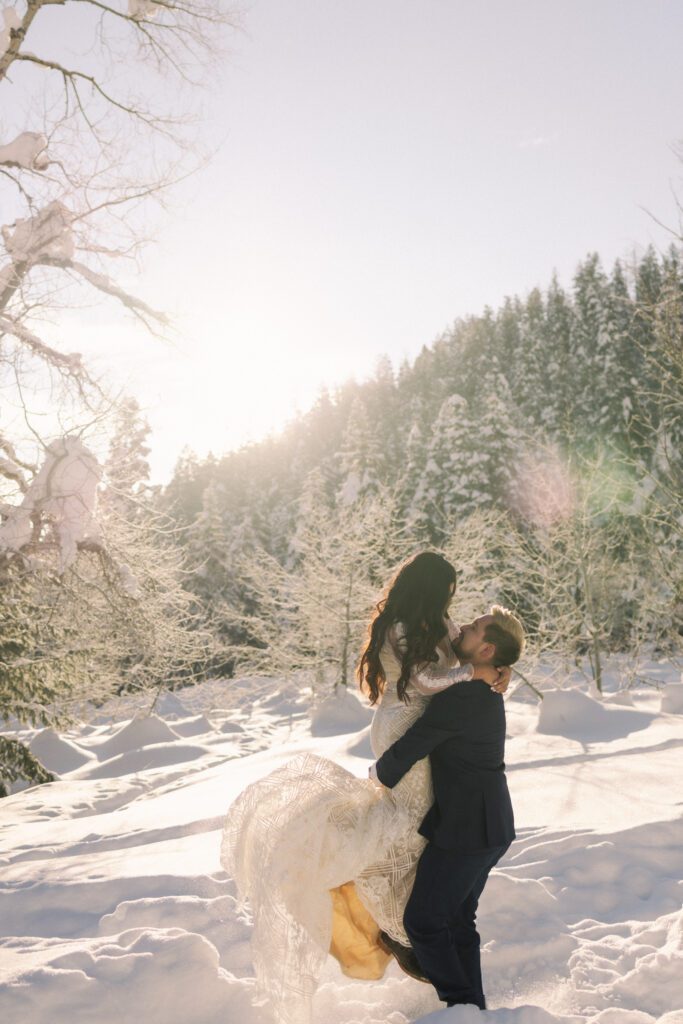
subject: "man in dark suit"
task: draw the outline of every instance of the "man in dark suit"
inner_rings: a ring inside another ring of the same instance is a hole
[[[463,626],[453,648],[462,664],[472,663],[475,677],[434,694],[422,716],[370,768],[370,776],[391,789],[420,758],[430,756],[435,801],[417,830],[429,840],[419,861],[414,886],[404,913],[404,925],[421,969],[447,1005],[474,1004],[485,1010],[480,960],[480,939],[475,923],[478,901],[492,867],[501,859],[515,837],[513,811],[505,775],[504,750],[506,726],[504,699],[481,678],[494,666],[511,665],[520,657],[524,642],[523,626],[510,611],[494,605],[488,613]]]

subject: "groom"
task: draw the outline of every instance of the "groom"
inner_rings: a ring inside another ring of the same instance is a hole
[[[423,715],[369,769],[370,776],[391,789],[419,759],[430,756],[435,801],[417,831],[429,840],[417,865],[415,883],[404,913],[404,926],[421,969],[447,1005],[473,1004],[485,1010],[480,961],[480,938],[475,925],[477,905],[491,869],[506,852],[515,836],[513,812],[505,774],[504,753],[506,723],[503,697],[481,679],[495,666],[512,665],[520,656],[524,643],[523,626],[509,610],[494,605],[489,612],[463,627],[452,648],[462,664],[472,663],[475,677],[433,695]]]

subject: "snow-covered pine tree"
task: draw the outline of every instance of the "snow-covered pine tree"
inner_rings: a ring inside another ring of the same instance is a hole
[[[558,282],[557,275],[554,271],[546,293],[545,350],[545,390],[546,399],[542,415],[542,422],[548,436],[557,440],[568,437],[574,430],[574,405],[575,383],[571,359],[571,341],[573,330],[574,311],[569,298]]]
[[[424,493],[425,479],[425,472],[427,464],[427,449],[424,431],[421,421],[421,417],[417,416],[412,422],[406,444],[397,483],[397,496],[399,512],[406,527],[408,535],[417,542],[428,542],[431,535],[430,519]]]
[[[554,395],[557,382],[549,381],[548,366],[549,357],[545,306],[542,294],[538,288],[533,288],[522,307],[517,312],[518,336],[516,348],[502,356],[497,352],[498,360],[504,359],[507,379],[511,381],[510,392],[514,396],[516,404],[528,419],[544,430],[548,428],[552,403],[550,396]]]
[[[662,336],[658,329],[658,322],[661,308],[663,281],[662,269],[655,248],[650,244],[633,270],[635,298],[631,337],[634,355],[637,365],[633,387],[638,403],[633,429],[636,438],[634,453],[647,463],[658,448],[661,384],[664,367],[660,354],[660,340]]]
[[[168,484],[163,488],[158,497],[157,503],[160,509],[166,512],[180,528],[189,526],[200,512],[202,507],[202,497],[204,490],[214,473],[216,460],[211,453],[203,460],[190,448],[185,445],[176,461],[172,477]]]
[[[530,425],[513,399],[509,386],[496,357],[492,355],[476,384],[470,404],[470,416],[472,423],[472,436],[466,461],[467,467],[463,475],[462,493],[467,511],[478,509],[505,508],[514,500],[518,477],[517,467],[524,450]]]
[[[571,360],[574,373],[574,400],[573,405],[574,437],[588,449],[597,443],[604,442],[619,450],[624,450],[628,443],[632,411],[631,401],[633,366],[630,356],[630,325],[631,317],[630,298],[621,265],[617,262],[610,281],[603,271],[598,254],[593,252],[580,267],[574,279],[575,293],[575,315],[572,326],[571,343]]]
[[[296,527],[290,543],[290,552],[287,564],[288,568],[294,569],[305,557],[311,532],[323,533],[326,522],[331,530],[334,513],[333,497],[330,491],[329,481],[323,468],[319,466],[313,469],[305,478],[298,505]]]
[[[229,542],[229,525],[225,519],[226,504],[224,488],[215,475],[203,490],[201,510],[186,532],[186,548],[192,568],[187,584],[209,614],[218,600],[224,596],[228,585],[230,569],[228,556]]]
[[[419,495],[419,504],[415,503],[414,516],[420,516],[420,522],[428,524],[430,543],[440,545],[448,534],[450,526],[459,516],[466,516],[471,509],[466,503],[465,496],[468,485],[468,457],[476,440],[474,429],[467,400],[461,394],[452,394],[444,400],[435,419],[427,450],[427,459]]]
[[[641,283],[642,302],[636,302],[636,321],[640,369],[635,397],[642,430],[642,442],[632,455],[631,467],[640,479],[639,507],[644,545],[652,543],[651,565],[661,589],[670,596],[657,621],[663,625],[673,625],[680,646],[681,637],[679,624],[683,613],[683,271],[681,251],[672,245],[663,260],[661,277],[654,273],[652,261],[646,260],[646,279],[658,289],[656,294]]]
[[[243,640],[243,634],[235,624],[234,608],[244,612],[249,608],[249,592],[240,577],[239,567],[245,551],[253,549],[258,542],[248,514],[237,516],[231,511],[222,479],[216,472],[209,481],[203,492],[201,511],[185,532],[184,545],[188,569],[185,585],[193,599],[192,608],[198,619],[217,641],[215,654],[208,670],[218,676],[231,674],[233,662],[226,650],[233,643]]]
[[[570,341],[570,356],[572,371],[572,415],[574,427],[574,438],[585,445],[595,442],[600,435],[600,429],[608,414],[610,397],[606,392],[601,374],[604,364],[604,356],[612,344],[608,282],[602,269],[598,252],[593,252],[580,265],[574,276],[574,304],[575,314]]]
[[[662,267],[654,246],[650,243],[637,263],[635,278],[635,300],[639,308],[652,311],[656,309],[660,299],[663,281]]]
[[[432,543],[441,543],[461,521],[477,510],[506,505],[512,498],[516,462],[523,443],[522,420],[512,401],[508,385],[495,357],[491,355],[485,365],[483,358],[479,363],[480,376],[470,375],[471,396],[469,400],[460,395],[451,395],[443,403],[433,427],[423,485],[424,503],[432,525]]]
[[[602,367],[602,384],[605,397],[603,413],[600,424],[600,432],[607,442],[621,451],[629,451],[633,440],[633,421],[638,419],[638,410],[633,406],[637,384],[638,361],[631,335],[634,317],[634,307],[621,261],[617,260],[614,265],[609,283],[609,332],[607,341],[598,352]]]
[[[482,358],[494,352],[500,366],[504,368],[505,375],[511,392],[519,404],[523,406],[528,394],[528,389],[525,382],[527,353],[525,349],[526,340],[523,335],[528,328],[525,323],[524,308],[518,297],[505,296],[502,307],[496,313],[492,322],[492,337],[490,343],[481,342],[476,346]]]
[[[490,605],[498,601],[500,593],[500,562],[498,554],[498,538],[500,531],[507,528],[507,517],[504,509],[477,509],[464,519],[458,519],[442,545],[443,552],[456,569],[457,575],[456,591],[450,613],[455,622],[467,622],[485,613]]]
[[[100,502],[109,509],[114,509],[131,520],[135,518],[141,499],[148,499],[152,493],[149,485],[150,469],[147,457],[151,451],[147,441],[151,430],[148,422],[142,417],[139,404],[134,397],[126,397],[116,407],[108,454],[103,466],[104,475],[100,493]]]
[[[382,445],[381,433],[375,420],[382,417],[382,409],[375,410],[371,413],[364,399],[359,394],[354,400],[350,410],[348,422],[339,453],[340,472],[341,482],[337,498],[338,503],[345,506],[353,505],[360,501],[377,493],[385,477],[387,462],[387,454]]]

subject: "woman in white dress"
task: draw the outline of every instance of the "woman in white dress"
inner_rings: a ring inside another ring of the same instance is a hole
[[[403,946],[410,946],[401,921],[425,839],[416,831],[434,799],[428,758],[416,763],[392,790],[380,789],[369,779],[360,779],[330,760],[305,751],[244,790],[228,809],[221,847],[221,864],[235,881],[242,902],[249,905],[253,918],[252,951],[258,1001],[267,1006],[276,1024],[310,1024],[312,999],[329,952],[336,957],[344,974],[355,978],[378,979],[391,959],[379,931]],[[421,715],[433,693],[473,676],[471,666],[460,667],[450,645],[459,631],[447,613],[456,585],[455,568],[439,553],[421,552],[401,566],[378,603],[358,669],[359,684],[376,708],[369,735],[376,759]],[[509,669],[486,681],[501,693],[508,686]]]

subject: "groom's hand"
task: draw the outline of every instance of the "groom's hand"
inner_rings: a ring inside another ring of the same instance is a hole
[[[368,775],[370,779],[377,787],[381,789],[385,788],[380,780],[379,780],[376,769],[376,763],[374,763],[368,767]]]

